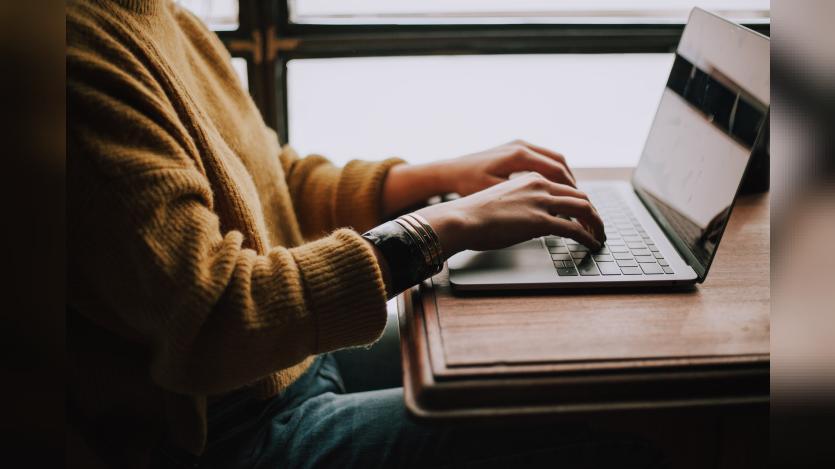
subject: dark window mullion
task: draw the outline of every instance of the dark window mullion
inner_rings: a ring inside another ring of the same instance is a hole
[[[287,85],[287,61],[298,58],[311,58],[451,54],[506,54],[555,53],[638,53],[671,52],[677,48],[684,24],[579,24],[453,25],[326,25],[294,24],[290,22],[287,0],[263,0],[262,4],[269,21],[276,39],[298,39],[298,43],[290,49],[280,50],[264,64],[269,106],[267,122],[276,129],[284,142],[288,142]],[[765,35],[770,35],[770,24],[756,24],[747,26]]]

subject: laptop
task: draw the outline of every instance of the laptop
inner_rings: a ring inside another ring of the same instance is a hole
[[[448,264],[451,286],[457,290],[492,290],[691,285],[705,281],[754,149],[766,145],[770,98],[769,38],[696,7],[691,13],[676,52],[673,65],[640,159],[631,181],[591,181],[579,183],[579,188],[587,193],[604,220],[607,241],[599,251],[593,252],[572,239],[550,236],[534,239],[500,250],[478,252],[465,251],[450,258]]]

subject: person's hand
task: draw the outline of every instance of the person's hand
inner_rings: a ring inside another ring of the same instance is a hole
[[[594,250],[599,249],[605,241],[603,223],[598,213],[585,194],[570,185],[556,183],[537,173],[531,173],[498,184],[471,195],[455,200],[422,208],[416,212],[423,216],[437,233],[446,257],[466,249],[481,251],[502,248],[543,235],[557,235],[571,238]]]
[[[391,168],[386,179],[383,190],[383,212],[387,215],[391,215],[434,196],[449,193],[457,193],[464,197],[508,180],[511,174],[523,172],[537,172],[554,182],[570,186],[576,188],[576,181],[563,156],[559,153],[522,141],[518,140],[487,150],[456,158],[417,165],[401,165]]]
[[[563,155],[551,150],[520,140],[512,142],[483,151],[442,162],[444,175],[449,181],[448,186],[455,192],[463,196],[472,194],[507,180],[512,173],[535,171],[553,182],[576,187],[576,180]]]

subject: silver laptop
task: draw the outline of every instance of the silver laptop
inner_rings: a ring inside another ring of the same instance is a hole
[[[766,145],[770,98],[769,38],[697,8],[692,11],[677,50],[672,69],[638,165],[630,182],[591,181],[580,184],[600,212],[605,224],[607,241],[601,250],[593,252],[571,239],[552,236],[534,239],[502,250],[478,252],[466,251],[449,258],[448,265],[452,287],[459,290],[476,290],[669,285],[693,284],[704,280],[713,259],[754,148]]]

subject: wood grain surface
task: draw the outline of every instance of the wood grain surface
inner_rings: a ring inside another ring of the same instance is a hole
[[[739,197],[706,282],[688,290],[600,290],[458,295],[451,291],[445,271],[402,297],[400,302],[406,385],[412,411],[431,400],[459,414],[471,402],[482,400],[484,405],[493,407],[492,413],[504,412],[490,396],[499,396],[511,406],[525,403],[548,407],[548,395],[563,395],[559,402],[563,409],[572,400],[595,406],[594,395],[605,401],[607,386],[630,381],[634,394],[621,396],[621,404],[632,405],[644,398],[662,405],[663,387],[681,386],[676,399],[688,399],[688,386],[698,385],[705,392],[692,394],[693,399],[722,401],[723,393],[739,390],[734,400],[767,391],[770,325],[769,240],[769,203],[767,194]],[[629,169],[577,171],[579,178],[618,179],[628,178]],[[574,386],[583,391],[562,392]]]

